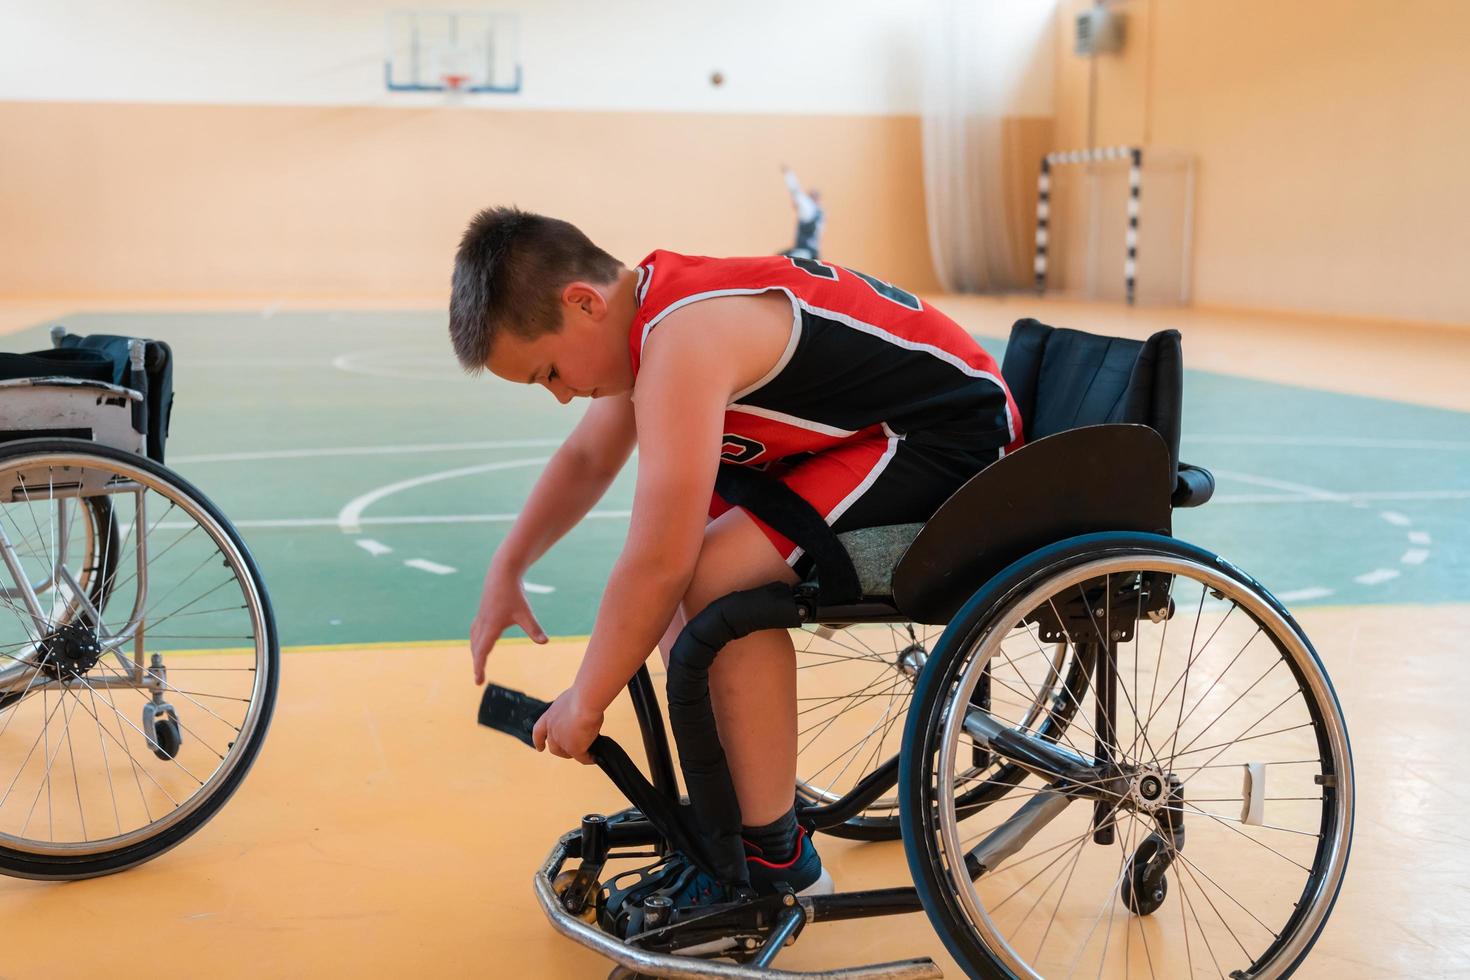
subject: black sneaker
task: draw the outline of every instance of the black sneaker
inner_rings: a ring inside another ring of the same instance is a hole
[[[833,879],[824,867],[815,847],[804,827],[800,827],[795,853],[788,861],[781,863],[771,862],[762,857],[760,847],[745,840],[747,869],[752,886],[758,894],[768,894],[776,892],[778,882],[785,882],[799,895],[828,895],[834,892]]]

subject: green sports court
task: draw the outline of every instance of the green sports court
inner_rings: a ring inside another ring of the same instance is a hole
[[[263,310],[255,313],[79,314],[58,318],[73,332],[168,336],[178,359],[177,405],[168,462],[217,502],[240,528],[267,577],[288,646],[460,640],[478,598],[485,564],[578,412],[562,409],[544,393],[466,377],[447,355],[441,312],[296,312]],[[1178,512],[1178,534],[1232,557],[1292,606],[1463,602],[1470,599],[1470,481],[1470,419],[1466,413],[1189,370],[1187,376],[1184,454],[1209,464],[1220,483],[1210,508]],[[607,573],[628,530],[632,466],[583,524],[528,577],[541,625],[555,636],[589,633]],[[41,324],[11,338],[18,346],[44,346],[45,330]],[[1000,359],[1005,341],[980,333],[984,346]]]

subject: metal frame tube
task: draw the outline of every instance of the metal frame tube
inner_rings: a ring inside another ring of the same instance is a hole
[[[806,972],[776,970],[636,949],[567,913],[561,906],[552,886],[552,882],[571,853],[572,845],[578,841],[581,833],[574,831],[562,836],[532,881],[538,901],[551,924],[558,932],[629,970],[653,976],[691,980],[703,978],[729,978],[733,980],[936,980],[944,975],[938,966],[928,957],[831,970]]]

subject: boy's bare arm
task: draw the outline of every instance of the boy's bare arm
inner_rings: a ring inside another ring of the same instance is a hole
[[[659,327],[645,349],[634,402],[640,455],[634,507],[627,543],[610,576],[575,687],[585,706],[598,713],[612,702],[657,644],[689,585],[701,547],[720,454],[728,398],[750,375],[759,376],[760,365],[747,364],[749,342],[739,334],[748,324],[740,315],[740,305],[710,302],[671,314]]]
[[[595,400],[575,429],[550,460],[507,537],[497,549],[486,574],[480,605],[470,630],[472,662],[476,685],[484,682],[484,664],[497,639],[509,626],[518,625],[538,643],[547,640],[523,593],[520,580],[525,571],[595,505],[625,463],[637,441],[631,399],[625,394]]]

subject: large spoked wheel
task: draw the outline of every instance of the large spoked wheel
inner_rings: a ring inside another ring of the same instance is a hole
[[[245,545],[223,514],[189,483],[147,458],[76,440],[26,440],[0,446],[0,873],[43,879],[84,878],[127,869],[175,847],[207,822],[236,790],[259,752],[271,717],[280,672],[277,634],[264,584]]]
[[[797,799],[812,806],[832,804],[898,754],[917,679],[943,631],[942,627],[904,622],[856,624],[845,628],[809,627],[792,631],[797,658]],[[1058,644],[1000,666],[983,679],[975,701],[999,716],[1052,738],[1065,731],[1085,692],[1089,675],[1088,665],[1064,644]],[[1005,795],[1024,772],[992,753],[978,750],[973,753],[955,802],[962,812],[978,809]],[[898,794],[895,788],[848,821],[824,830],[829,835],[859,840],[897,840],[901,834]]]
[[[112,584],[116,580],[118,527],[112,511],[111,500],[105,496],[93,496],[78,501],[83,516],[75,522],[84,538],[79,550],[68,546],[58,548],[68,556],[68,567],[77,566],[77,583],[97,610],[105,608]],[[45,569],[45,574],[29,584],[39,599],[59,585],[58,568]],[[0,603],[10,606],[23,602],[24,590],[12,585],[0,585]],[[82,602],[73,597],[57,615],[58,622],[74,622],[83,610]],[[0,693],[0,711],[19,700],[21,693]],[[0,652],[0,668],[8,663]],[[0,581],[8,581],[8,577],[0,577]]]
[[[1332,686],[1314,650],[1290,615],[1249,576],[1202,549],[1154,534],[1110,533],[1071,539],[1019,561],[970,600],[944,635],[915,693],[899,767],[903,830],[910,866],[928,915],[952,954],[974,976],[1015,977],[1065,976],[1287,976],[1300,964],[1323,927],[1341,886],[1352,838],[1353,776],[1347,731]],[[984,674],[1057,638],[1093,664],[1093,680],[1067,731],[1054,740],[974,708],[972,698]],[[954,806],[977,744],[1005,754],[1027,773],[1006,796],[979,813]]]

